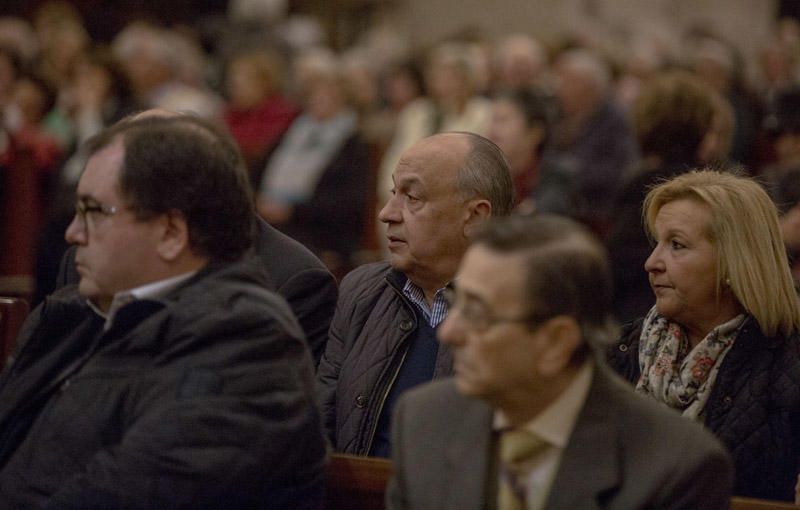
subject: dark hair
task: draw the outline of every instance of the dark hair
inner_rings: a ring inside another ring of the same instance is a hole
[[[252,196],[240,153],[228,135],[209,122],[187,115],[166,117],[158,116],[126,118],[87,142],[90,156],[121,139],[126,150],[119,176],[119,191],[138,218],[143,219],[171,211],[180,211],[184,216],[188,225],[190,246],[195,251],[216,262],[237,260],[252,245],[254,224]]]
[[[46,117],[48,113],[50,113],[56,105],[57,97],[57,91],[40,75],[33,73],[23,73],[17,77],[17,83],[20,83],[24,81],[28,82],[38,89],[41,96],[41,118]]]
[[[506,216],[512,211],[514,200],[514,188],[509,165],[507,160],[499,147],[488,139],[477,134],[466,132],[456,132],[467,137],[471,149],[465,157],[464,162],[457,175],[457,187],[460,192],[470,197],[479,197],[487,199],[492,204],[492,216]]]
[[[693,166],[698,163],[698,150],[705,137],[713,128],[716,111],[715,100],[715,92],[697,78],[684,71],[676,71],[657,78],[645,88],[633,107],[633,122],[637,139],[643,155],[648,156],[657,155],[665,164]]]
[[[800,166],[794,166],[787,169],[772,181],[765,182],[765,187],[773,200],[778,210],[780,216],[784,215],[795,206],[800,203]]]
[[[585,340],[591,345],[601,345],[614,339],[610,315],[612,290],[611,277],[605,250],[596,238],[582,225],[565,217],[544,214],[532,216],[513,216],[494,221],[474,238],[473,245],[480,245],[499,253],[524,255],[528,272],[519,278],[524,278],[528,305],[531,314],[544,320],[560,315],[572,317],[582,329]]]
[[[800,133],[800,87],[794,86],[778,94],[772,105],[769,105],[767,113],[763,121],[763,128],[771,136],[776,137],[786,134],[796,134]]]
[[[16,79],[24,72],[24,65],[22,57],[18,51],[13,47],[3,42],[0,42],[0,57],[5,57],[11,66],[14,75],[13,78]]]
[[[528,128],[536,126],[543,128],[543,137],[537,149],[540,155],[548,141],[558,114],[558,108],[556,103],[552,97],[539,90],[533,89],[519,89],[517,90],[500,92],[493,98],[495,101],[502,100],[510,102],[523,116]]]

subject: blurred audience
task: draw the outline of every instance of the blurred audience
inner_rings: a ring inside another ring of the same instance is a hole
[[[224,115],[226,125],[242,151],[251,176],[251,181],[255,186],[260,180],[267,153],[272,150],[298,113],[298,109],[283,95],[284,79],[281,60],[276,53],[263,50],[254,50],[234,56],[228,65],[226,71],[225,84],[228,100]]]
[[[515,212],[523,214],[538,212],[572,215],[579,209],[579,194],[577,168],[557,159],[550,159],[543,167],[541,157],[556,115],[556,106],[551,98],[535,90],[520,89],[501,93],[492,100],[491,120],[487,137],[496,143],[507,157],[514,182],[515,194]]]
[[[155,107],[173,111],[188,112],[207,118],[217,118],[221,112],[222,102],[220,98],[197,81],[201,78],[195,74],[202,65],[198,65],[196,61],[203,58],[194,44],[176,31],[170,31],[144,23],[134,23],[125,28],[115,39],[112,46],[116,56],[122,63],[130,81],[137,100],[146,107]]]
[[[368,159],[366,146],[359,136],[357,115],[350,105],[338,61],[332,59],[327,66],[316,68],[313,74],[304,77],[304,89],[306,96],[302,112],[293,123],[269,159],[259,189],[257,207],[261,216],[271,224],[304,244],[322,259],[334,274],[342,274],[352,267],[355,253],[360,249],[367,211]]]
[[[625,115],[612,96],[610,71],[607,64],[590,50],[574,49],[560,55],[555,64],[556,85],[555,92],[559,103],[561,115],[543,157],[547,161],[553,159],[565,160],[577,165],[584,210],[578,212],[577,217],[588,224],[603,237],[607,231],[612,203],[611,199],[617,191],[623,173],[637,162],[638,153],[631,127]]]
[[[753,166],[756,161],[757,152],[755,143],[761,115],[760,110],[751,93],[743,84],[741,58],[730,45],[720,40],[708,37],[699,40],[693,50],[692,64],[694,73],[722,96],[726,98],[732,107],[735,120],[733,134],[731,141],[731,160],[747,166]]]
[[[529,35],[520,33],[506,36],[497,43],[494,60],[494,78],[493,83],[495,90],[505,90],[509,91],[524,90],[544,86],[548,63],[547,54],[542,46],[536,39]]]

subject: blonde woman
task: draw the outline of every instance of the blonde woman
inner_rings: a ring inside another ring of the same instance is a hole
[[[776,208],[762,188],[751,179],[713,171],[696,171],[678,176],[651,189],[644,202],[643,213],[647,230],[655,244],[645,266],[657,303],[644,317],[625,326],[620,342],[610,354],[611,365],[636,386],[636,390],[680,411],[685,417],[705,424],[729,449],[736,465],[735,495],[770,499],[793,500],[800,450],[800,310],[778,225]]]

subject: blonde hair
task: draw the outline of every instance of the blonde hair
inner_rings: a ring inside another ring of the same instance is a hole
[[[705,205],[711,210],[711,219],[707,234],[715,248],[717,260],[717,296],[722,282],[729,286],[735,297],[744,309],[755,318],[764,334],[771,337],[779,333],[787,336],[800,330],[800,309],[779,227],[776,207],[761,186],[752,179],[712,170],[697,170],[679,176],[658,185],[649,191],[643,204],[643,215],[648,233],[653,238],[655,219],[662,206],[675,200],[688,199]]]

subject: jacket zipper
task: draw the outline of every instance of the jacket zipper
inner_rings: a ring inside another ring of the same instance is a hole
[[[396,366],[393,374],[385,388],[379,405],[374,416],[373,424],[371,428],[366,447],[363,451],[363,455],[368,455],[372,447],[380,418],[385,403],[403,364],[408,351],[408,346],[406,344],[399,363]],[[406,308],[409,308],[411,305],[401,291],[386,278],[385,279],[387,283],[400,298]],[[411,333],[406,333],[405,337],[400,342],[405,343]],[[414,315],[412,308],[412,316]]]
[[[369,437],[364,454],[368,455],[371,449],[380,419],[381,414],[387,398],[405,359],[408,349],[406,348],[403,353],[400,362],[395,369],[393,374],[384,392],[373,421]]]

